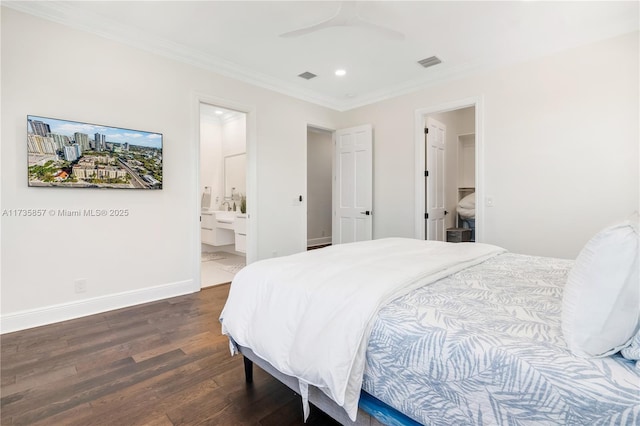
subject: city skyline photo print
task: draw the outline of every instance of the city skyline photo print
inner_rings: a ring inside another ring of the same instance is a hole
[[[158,133],[29,115],[27,119],[28,185],[34,187],[52,187],[108,188],[131,189],[162,189],[162,153],[163,135]]]

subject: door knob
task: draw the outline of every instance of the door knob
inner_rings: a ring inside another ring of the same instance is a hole
[[[369,215],[370,215],[370,211],[366,210],[368,211],[360,212],[360,214]]]

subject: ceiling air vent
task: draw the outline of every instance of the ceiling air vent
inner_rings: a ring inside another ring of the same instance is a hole
[[[298,75],[298,76],[304,79],[309,80],[318,76],[310,72],[305,72]]]
[[[426,58],[419,61],[417,62],[421,65],[426,68],[436,65],[442,62],[441,61],[441,60],[435,56],[431,56],[433,57]]]

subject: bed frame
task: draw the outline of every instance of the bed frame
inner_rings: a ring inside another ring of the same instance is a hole
[[[342,407],[339,406],[325,394],[320,390],[313,386],[309,386],[309,402],[343,425],[364,426],[385,426],[360,407],[355,423],[350,419]],[[243,355],[244,359],[245,378],[247,383],[252,383],[253,379],[253,364],[257,365],[262,369],[286,385],[295,392],[299,394],[299,386],[298,379],[284,374],[279,371],[266,361],[259,357],[249,348],[238,346],[239,352]]]

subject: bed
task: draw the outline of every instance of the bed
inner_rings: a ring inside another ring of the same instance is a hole
[[[640,424],[640,370],[632,353],[640,347],[638,327],[638,301],[631,288],[630,316],[635,314],[635,323],[624,330],[624,344],[596,357],[577,357],[566,343],[563,293],[577,261],[518,255],[488,244],[468,243],[455,244],[394,238],[348,244],[255,263],[235,276],[221,319],[223,332],[229,336],[232,353],[243,353],[248,381],[253,362],[301,394],[306,416],[311,402],[344,424],[372,425],[459,424]],[[637,234],[635,230],[635,253],[624,259],[637,269]],[[632,287],[639,280],[632,274],[623,284]],[[620,350],[630,353],[625,359]]]

